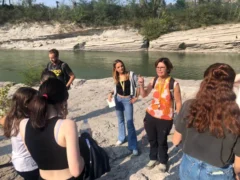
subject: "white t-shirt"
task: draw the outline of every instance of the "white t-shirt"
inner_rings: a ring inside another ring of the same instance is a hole
[[[12,162],[14,166],[14,167],[17,171],[22,172],[32,171],[38,168],[37,164],[36,163],[33,159],[30,154],[26,148],[22,139],[20,135],[20,133],[17,133],[19,134],[15,137],[11,137],[12,149]],[[23,119],[26,120],[28,119]]]

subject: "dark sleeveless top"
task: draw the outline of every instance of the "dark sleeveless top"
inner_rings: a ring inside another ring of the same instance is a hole
[[[126,80],[126,81],[121,82],[124,83],[124,91],[123,88],[120,82],[118,82],[116,86],[117,94],[124,96],[129,96],[130,94],[131,87],[130,86],[130,80]]]
[[[55,125],[59,118],[58,117],[54,117],[54,118],[48,120],[46,125],[44,128],[34,129],[31,124],[30,120],[27,122],[25,134],[25,142],[28,149],[31,155],[36,162],[39,168],[39,169],[46,170],[60,170],[68,168],[68,164],[67,157],[66,148],[58,145],[55,139],[54,133],[54,129]]]

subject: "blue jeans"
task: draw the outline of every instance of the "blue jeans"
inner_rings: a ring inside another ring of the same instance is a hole
[[[133,122],[133,104],[131,103],[130,102],[131,97],[124,97],[124,98],[117,95],[115,98],[115,100],[116,106],[115,106],[117,118],[118,118],[118,140],[122,142],[124,142],[126,138],[125,124],[125,120],[126,120],[128,133],[128,146],[129,150],[137,150],[137,140],[135,128]]]
[[[232,165],[222,168],[216,167],[199,160],[192,157],[184,153],[182,159],[180,166],[179,172],[180,180],[234,180],[234,174]]]

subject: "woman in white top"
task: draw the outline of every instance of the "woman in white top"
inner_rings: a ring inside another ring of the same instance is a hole
[[[4,127],[4,134],[7,138],[11,138],[12,148],[12,162],[14,167],[18,174],[24,178],[26,180],[34,180],[39,178],[39,170],[37,165],[26,148],[22,139],[19,132],[19,126],[21,121],[23,120],[27,120],[29,112],[28,108],[28,104],[37,93],[37,91],[29,87],[22,87],[17,90],[13,96],[12,100],[12,104],[10,110],[7,115],[7,116],[1,119],[0,122]]]

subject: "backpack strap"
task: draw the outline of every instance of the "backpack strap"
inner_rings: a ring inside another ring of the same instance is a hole
[[[47,65],[47,70],[50,71],[50,67],[51,63],[50,61]]]
[[[158,76],[155,76],[154,79],[152,87],[153,90],[154,88],[154,87],[158,78]]]
[[[172,102],[172,106],[174,112],[176,108],[176,106],[174,96],[174,84],[175,80],[171,77],[170,79],[169,86],[170,95]]]
[[[174,101],[174,83],[175,81],[171,76],[169,84],[170,95],[172,100]]]

